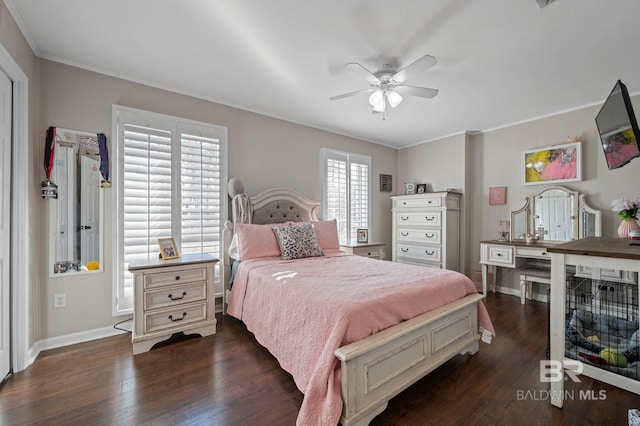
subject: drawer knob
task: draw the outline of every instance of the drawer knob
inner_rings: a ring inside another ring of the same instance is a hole
[[[502,257],[503,256],[502,253],[496,253],[497,258],[498,257]]]
[[[410,250],[407,248],[401,248],[401,251],[406,253],[407,252]]]
[[[436,252],[432,251],[425,250],[425,253],[430,256],[433,255],[434,255],[434,253]]]
[[[186,291],[182,293],[182,296],[177,297],[173,297],[172,294],[168,294],[168,297],[173,301],[178,300],[182,300],[187,294],[187,292]]]
[[[431,216],[425,216],[425,218],[427,221],[431,221],[435,219],[435,217]]]
[[[405,220],[404,221],[408,220],[409,217],[405,217],[401,216],[401,220]]]
[[[428,238],[434,238],[435,234],[432,233],[432,234],[425,233],[425,236]]]
[[[179,275],[175,277],[176,282],[177,281],[180,280],[180,276]]]
[[[401,235],[403,236],[407,236],[410,234],[407,232],[401,232]]]
[[[185,312],[183,312],[182,316],[180,318],[176,318],[174,319],[172,315],[169,315],[168,318],[170,320],[173,322],[176,322],[181,321],[186,317],[187,313]]]

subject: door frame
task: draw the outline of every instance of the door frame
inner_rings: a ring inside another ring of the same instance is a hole
[[[29,262],[31,251],[31,240],[30,231],[35,220],[30,220],[34,213],[30,201],[36,188],[31,180],[29,128],[28,91],[28,78],[1,43],[0,46],[0,68],[13,83],[13,100],[12,104],[13,114],[12,158],[11,241],[11,289],[11,345],[12,357],[11,370],[18,373],[32,363],[37,354],[30,354],[30,345],[31,335],[29,326],[31,314],[29,300],[32,287],[31,269]]]

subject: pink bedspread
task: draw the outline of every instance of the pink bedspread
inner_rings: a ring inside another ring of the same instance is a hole
[[[342,407],[339,360],[334,355],[335,349],[443,305],[477,292],[473,283],[465,276],[456,272],[375,260],[334,251],[323,257],[284,261],[280,258],[266,258],[243,261],[237,271],[227,312],[244,322],[255,338],[275,356],[283,369],[290,373],[304,397],[297,421],[297,425],[337,425],[340,418]],[[483,303],[479,303],[479,325],[494,336],[493,327]]]

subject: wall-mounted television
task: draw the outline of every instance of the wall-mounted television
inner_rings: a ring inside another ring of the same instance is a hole
[[[596,117],[596,121],[607,165],[610,170],[624,166],[633,158],[640,156],[640,149],[638,145],[640,133],[627,88],[619,79]]]

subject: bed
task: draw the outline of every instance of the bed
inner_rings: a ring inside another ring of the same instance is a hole
[[[471,280],[456,272],[394,263],[345,254],[339,250],[335,221],[318,221],[318,204],[292,190],[279,188],[266,191],[251,198],[253,225],[238,224],[235,231],[242,260],[234,276],[232,291],[229,286],[232,259],[225,253],[223,263],[226,313],[242,320],[258,341],[274,355],[284,370],[289,372],[304,396],[297,424],[348,425],[365,425],[385,409],[390,399],[443,363],[460,353],[474,354],[478,351],[480,338],[488,342],[494,332],[485,307]],[[323,255],[292,256],[280,232],[298,234],[312,232]],[[233,225],[228,221],[224,231],[225,248],[231,243]]]

